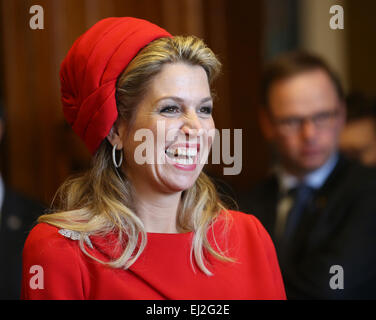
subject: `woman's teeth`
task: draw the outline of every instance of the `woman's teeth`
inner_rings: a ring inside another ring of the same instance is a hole
[[[166,155],[170,158],[175,162],[179,164],[186,165],[194,164],[194,158],[196,157],[197,153],[197,148],[188,148],[179,147],[175,148],[168,148],[166,151]]]

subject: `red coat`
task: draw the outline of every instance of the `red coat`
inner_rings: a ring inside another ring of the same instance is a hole
[[[99,263],[83,254],[77,242],[58,233],[59,228],[43,223],[36,225],[29,235],[23,251],[23,268],[22,299],[177,299],[181,300],[192,299],[202,300],[207,299],[286,299],[285,291],[273,244],[266,230],[254,216],[238,212],[230,211],[233,221],[227,233],[227,238],[221,236],[222,222],[214,223],[215,240],[222,250],[228,244],[227,255],[236,259],[236,263],[220,261],[208,254],[208,269],[215,275],[206,276],[196,265],[193,257],[194,271],[190,259],[191,242],[193,233],[167,234],[147,233],[148,240],[147,245],[140,257],[128,270],[110,268]],[[104,238],[90,236],[93,248],[87,250],[96,257],[108,261],[113,245],[111,236]],[[211,231],[208,235],[210,243],[216,249]]]

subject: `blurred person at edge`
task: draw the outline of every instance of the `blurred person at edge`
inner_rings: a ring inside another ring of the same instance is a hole
[[[9,187],[4,181],[0,173],[0,299],[5,300],[15,300],[20,298],[22,270],[22,249],[28,233],[31,229],[38,216],[42,214],[44,210],[42,205]],[[2,105],[0,105],[0,143],[3,139],[6,127],[5,112]]]
[[[376,171],[348,159],[338,151],[339,137],[345,123],[346,109],[343,90],[337,76],[321,58],[306,52],[296,51],[278,56],[265,67],[262,90],[263,104],[260,110],[260,122],[264,135],[274,151],[275,159],[270,176],[242,196],[240,202],[240,209],[255,214],[271,235],[276,247],[288,299],[343,299],[376,298],[376,249]]]
[[[347,121],[340,138],[340,150],[351,158],[357,159],[365,165],[376,167],[376,100],[368,98],[361,94],[357,93],[353,93],[347,97],[346,101],[347,107]]]
[[[61,72],[63,108],[66,118],[94,155],[92,167],[86,174],[69,180],[59,191],[63,204],[55,213],[42,216],[27,238],[23,254],[23,277],[22,298],[27,299],[285,299],[284,287],[273,243],[264,228],[255,217],[239,212],[227,210],[220,202],[213,184],[201,170],[211,144],[210,139],[199,139],[214,129],[212,114],[213,104],[210,85],[219,71],[220,64],[213,52],[199,38],[174,36],[146,20],[129,18],[110,18],[99,21],[76,41],[63,62]],[[148,162],[140,165],[136,160],[136,153],[142,142],[135,137],[142,129],[152,133],[153,139],[147,152]],[[41,281],[36,281],[37,274],[29,274],[34,264],[39,266]],[[161,122],[164,126],[163,138],[159,141],[158,126]],[[169,140],[170,131],[175,133],[173,139]]]

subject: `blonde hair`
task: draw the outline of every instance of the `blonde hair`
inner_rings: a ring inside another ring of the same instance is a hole
[[[135,212],[132,197],[132,186],[123,172],[116,169],[113,164],[111,155],[112,147],[105,138],[93,158],[91,170],[80,176],[70,178],[60,187],[53,202],[57,197],[60,206],[54,209],[55,213],[42,215],[38,220],[58,227],[81,232],[80,248],[86,255],[103,264],[116,268],[129,268],[139,257],[147,243],[147,235],[142,222]],[[203,67],[211,84],[220,71],[221,64],[211,50],[200,39],[193,36],[178,36],[171,38],[162,38],[154,41],[141,50],[118,79],[116,94],[117,105],[119,116],[130,122],[135,112],[137,105],[147,89],[150,82],[166,63],[182,62]],[[225,255],[225,250],[219,248],[214,238],[216,249],[212,248],[207,237],[208,232],[219,217],[224,218],[224,233],[230,216],[218,196],[214,185],[202,171],[194,185],[187,190],[183,191],[177,219],[177,227],[180,232],[194,231],[191,250],[191,262],[193,255],[199,268],[207,275],[213,275],[206,265],[205,250],[218,259],[224,261],[235,261]],[[118,246],[125,245],[120,256],[111,261],[105,262],[98,259],[87,252],[83,240],[86,235],[99,235],[104,236],[115,231],[118,236]]]

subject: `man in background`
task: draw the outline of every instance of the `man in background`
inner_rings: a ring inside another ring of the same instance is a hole
[[[376,101],[363,95],[353,93],[347,99],[347,122],[340,139],[340,148],[343,153],[350,157],[358,160],[365,165],[376,167]]]
[[[240,199],[240,209],[258,217],[270,234],[275,244],[286,288],[288,299],[337,299],[376,298],[376,201],[376,171],[351,161],[338,152],[339,138],[345,123],[346,111],[343,91],[339,80],[326,63],[318,57],[304,52],[292,52],[276,58],[265,70],[263,82],[263,105],[260,111],[261,128],[267,140],[273,147],[276,156],[271,175]]]
[[[25,239],[37,217],[43,213],[43,207],[31,200],[9,188],[4,181],[0,173],[0,299],[19,299],[21,291],[22,259],[22,252]],[[0,106],[0,142],[2,140],[5,128],[4,113],[2,106]]]

